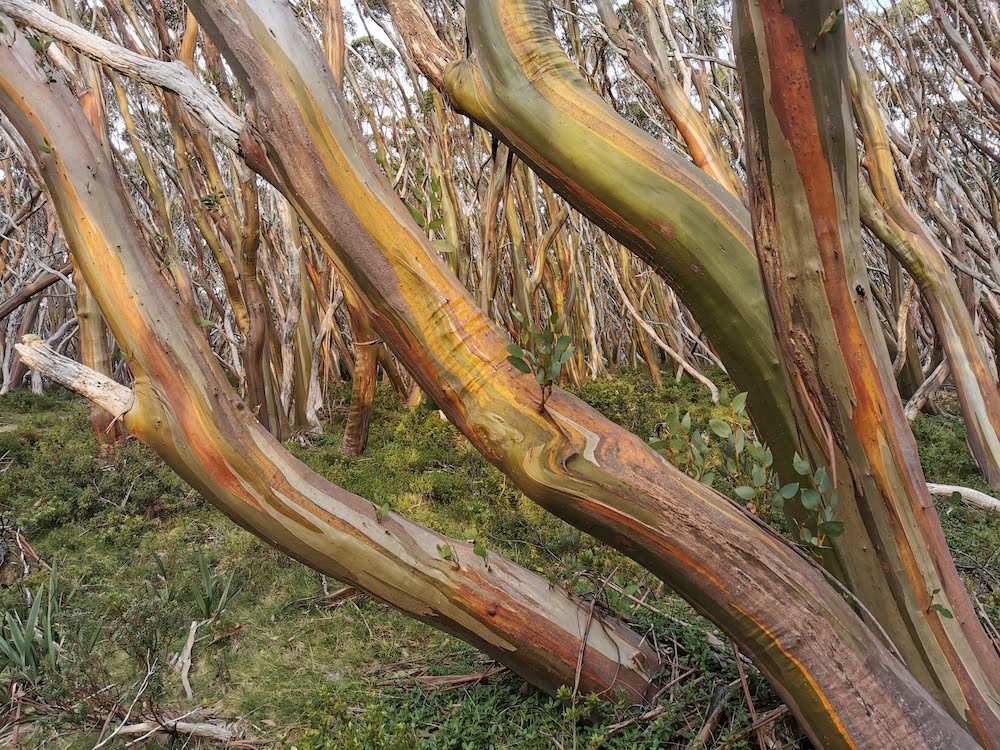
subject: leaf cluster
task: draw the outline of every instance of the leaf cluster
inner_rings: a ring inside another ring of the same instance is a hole
[[[521,312],[514,310],[511,314],[521,325],[524,330],[523,340],[528,341],[528,349],[512,343],[506,347],[508,354],[507,361],[519,371],[525,374],[533,374],[541,390],[541,399],[538,410],[543,414],[545,404],[561,374],[563,366],[572,356],[574,349],[571,337],[567,335],[556,335],[556,331],[562,326],[563,320],[554,313],[540,330],[532,328],[525,317]]]
[[[729,405],[729,417],[708,419],[708,432],[693,428],[690,412],[681,417],[676,414],[654,427],[654,434],[649,440],[651,447],[663,451],[668,459],[691,476],[710,486],[723,478],[731,486],[733,494],[747,505],[748,510],[771,522],[773,512],[782,512],[788,502],[797,500],[810,518],[810,522],[799,525],[795,533],[797,540],[817,556],[828,546],[829,540],[844,534],[844,523],[834,519],[838,498],[828,471],[822,467],[814,471],[808,461],[795,454],[793,468],[804,480],[782,485],[773,469],[773,456],[770,449],[758,441],[744,426],[747,393],[739,393],[729,401],[725,393],[722,400]]]

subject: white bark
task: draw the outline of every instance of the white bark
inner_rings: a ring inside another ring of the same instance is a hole
[[[39,337],[34,335],[27,335],[15,347],[25,363],[35,371],[91,400],[117,418],[123,415],[131,409],[134,403],[133,393],[130,389],[99,373],[57,353]]]
[[[130,77],[173,92],[181,99],[187,111],[201,122],[230,149],[239,152],[239,137],[244,128],[244,121],[224,105],[184,64],[174,61],[162,61],[135,53],[85,30],[35,3],[22,0],[0,0],[0,11],[22,24],[43,32],[92,59]]]
[[[984,493],[970,488],[959,486],[936,484],[929,483],[928,487],[932,495],[949,496],[956,492],[960,494],[962,502],[975,507],[1000,514],[1000,500]]]

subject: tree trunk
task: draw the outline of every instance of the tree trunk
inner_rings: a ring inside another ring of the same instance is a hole
[[[107,160],[73,97],[62,84],[47,82],[26,39],[20,33],[0,46],[0,108],[32,147],[81,275],[86,278],[134,372],[134,403],[122,416],[126,427],[160,454],[175,471],[236,522],[307,565],[363,589],[407,613],[467,641],[550,693],[579,679],[581,691],[601,693],[620,686],[630,701],[643,701],[658,665],[655,653],[638,635],[609,620],[588,628],[592,607],[553,588],[546,580],[494,554],[485,559],[474,554],[472,545],[444,537],[333,485],[287,453],[234,393],[198,326],[149,263],[152,256],[136,226],[113,164]]]
[[[254,126],[241,132],[238,145],[246,159],[285,194],[328,251],[351,276],[375,307],[374,328],[476,446],[543,505],[612,543],[657,573],[734,637],[766,673],[820,747],[974,747],[973,741],[928,695],[812,564],[720,495],[678,472],[644,444],[558,389],[539,412],[537,385],[505,364],[504,338],[472,303],[360,147],[320,54],[306,38],[288,6],[264,1],[233,6],[210,0],[192,4],[208,35],[221,44],[254,109]],[[100,237],[88,245],[119,249],[119,264],[127,264],[128,283],[106,286],[103,307],[124,331],[134,319],[144,324],[133,352],[143,376],[137,380],[137,407],[125,418],[214,498],[246,497],[245,487],[232,479],[262,475],[269,481],[250,496],[265,517],[257,531],[306,559],[317,536],[314,519],[334,520],[288,498],[301,498],[302,471],[259,429],[245,423],[224,386],[191,321],[177,320],[175,306],[127,292],[129,285],[142,289],[141,262],[128,253],[132,245]],[[66,107],[50,103],[38,118],[19,108],[54,95],[28,63],[27,45],[19,39],[16,53],[0,48],[1,68],[15,71],[0,87],[0,104],[32,143],[52,143],[52,153],[37,152],[65,223],[94,227],[91,211],[78,218],[72,209],[88,196],[70,190],[92,173],[106,180],[108,169],[70,146],[73,160],[61,159],[69,127],[51,131],[45,124],[66,119]],[[368,586],[392,595],[404,590],[367,577],[395,572],[385,557],[360,559],[367,546],[354,543],[350,549]],[[220,505],[259,521],[247,500]],[[130,224],[117,218],[99,225],[105,232],[129,232]],[[424,565],[417,565],[407,591],[422,591]],[[177,371],[178,364],[190,361],[204,368]],[[102,270],[116,270],[107,256],[98,261]],[[29,81],[31,91],[7,93]],[[378,521],[364,514],[361,529]],[[157,377],[157,399],[148,373]],[[247,454],[254,444],[268,449]]]
[[[878,565],[866,577],[859,558],[852,570],[852,584],[866,603],[886,597],[877,615],[913,673],[985,746],[996,747],[1000,740],[1000,657],[981,627],[946,544],[903,411],[869,290],[860,237],[857,160],[849,96],[849,69],[844,31],[820,34],[824,18],[840,6],[796,0],[740,0],[734,9],[738,58],[743,79],[751,207],[762,274],[798,424],[813,464],[833,473],[833,485],[854,494],[858,515],[836,515],[845,523],[844,538],[867,534],[874,543]],[[825,514],[810,526],[813,538],[823,539]]]

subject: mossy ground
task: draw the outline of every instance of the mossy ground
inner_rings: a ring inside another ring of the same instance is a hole
[[[296,455],[341,486],[453,536],[478,540],[491,550],[506,555],[618,613],[662,644],[673,680],[659,718],[614,728],[639,716],[607,705],[594,713],[585,696],[560,701],[537,693],[508,672],[462,684],[434,683],[430,676],[484,674],[492,665],[476,651],[363,595],[325,596],[341,587],[274,551],[215,511],[133,439],[124,443],[111,461],[98,460],[84,404],[66,393],[35,397],[20,392],[0,398],[0,506],[6,535],[0,541],[0,608],[11,613],[25,611],[25,590],[39,591],[49,574],[29,560],[27,576],[9,531],[16,528],[44,561],[59,563],[59,630],[64,642],[57,669],[42,668],[29,683],[10,668],[0,671],[0,690],[20,684],[23,712],[31,719],[20,739],[23,746],[94,747],[106,715],[123,712],[141,692],[132,716],[175,715],[201,707],[191,720],[223,716],[264,746],[349,749],[446,748],[660,748],[684,746],[699,732],[714,701],[723,700],[720,718],[708,740],[709,747],[757,747],[746,731],[751,719],[732,652],[715,629],[633,564],[529,503],[429,406],[405,411],[386,388],[379,391],[368,451],[358,460],[341,453],[342,413],[334,409],[323,434],[287,444]],[[675,411],[690,411],[695,426],[728,415],[693,383],[670,383],[657,390],[637,373],[582,387],[579,396],[641,436]],[[970,586],[995,620],[999,612],[1000,519],[942,502],[944,526]],[[978,486],[959,425],[954,420],[921,418],[915,426],[930,480]],[[195,591],[204,588],[198,555],[208,560],[210,576],[218,585],[230,578],[239,592],[218,619],[199,628],[190,674],[195,698],[187,699],[171,660],[182,649],[192,620],[202,619]],[[768,685],[751,669],[746,676],[757,713],[780,705]],[[792,745],[801,734],[788,719],[767,730]],[[12,738],[11,715],[0,711],[0,743]]]

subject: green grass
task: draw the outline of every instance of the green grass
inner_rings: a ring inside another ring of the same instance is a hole
[[[227,717],[242,734],[284,748],[511,748],[663,748],[684,745],[700,730],[716,689],[739,679],[731,651],[714,629],[639,567],[529,503],[431,407],[403,410],[388,389],[379,388],[368,450],[359,460],[340,452],[343,413],[335,411],[323,434],[287,445],[300,459],[346,488],[457,538],[474,539],[586,597],[593,597],[662,644],[676,680],[658,718],[609,732],[608,727],[638,715],[613,706],[593,707],[583,695],[562,700],[538,694],[509,672],[462,684],[430,685],[429,676],[482,674],[493,665],[472,648],[358,593],[329,601],[320,576],[271,549],[210,507],[136,441],[127,441],[110,462],[98,461],[84,404],[62,393],[37,398],[21,392],[0,398],[0,452],[13,460],[0,479],[4,527],[17,528],[44,560],[59,563],[62,604],[60,630],[65,645],[58,668],[22,688],[36,701],[22,745],[91,748],[108,713],[120,716],[142,686],[135,713],[176,715],[200,706],[205,717]],[[695,426],[728,414],[689,381],[656,389],[639,373],[625,373],[613,380],[586,385],[578,395],[644,437],[672,413],[691,411]],[[942,502],[943,522],[967,581],[996,619],[999,519]],[[921,418],[915,426],[931,480],[975,485],[959,424]],[[187,699],[170,659],[182,649],[192,620],[201,619],[194,591],[201,583],[199,552],[203,553],[215,580],[231,579],[241,590],[221,616],[199,628],[190,675],[195,698]],[[25,590],[38,591],[49,574],[33,563],[27,577],[7,534],[0,574],[0,607],[12,613],[25,610]],[[739,686],[729,692],[710,744],[748,747],[749,713]],[[779,705],[776,695],[753,669],[748,680],[759,713]],[[787,719],[776,730],[786,742],[801,736]],[[16,676],[0,667],[0,691]],[[101,629],[94,648],[84,647],[97,628]],[[638,606],[621,591],[647,603]]]

